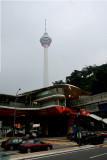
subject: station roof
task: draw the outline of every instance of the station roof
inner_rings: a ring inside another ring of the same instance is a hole
[[[33,94],[41,92],[55,88],[63,88],[64,90],[65,95],[66,99],[77,99],[79,96],[84,95],[90,95],[90,93],[79,88],[75,86],[67,84],[58,84],[56,85],[50,86],[48,87],[35,90],[26,92],[23,93],[18,95],[21,99],[21,97],[25,98],[24,97],[33,95]]]

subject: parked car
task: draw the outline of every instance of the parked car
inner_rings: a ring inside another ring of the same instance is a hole
[[[9,131],[9,132],[4,135],[7,137],[13,137],[13,131]],[[19,133],[16,134],[15,132],[14,137],[20,137],[24,136],[24,134],[19,132]]]
[[[93,131],[82,131],[77,133],[77,138],[76,139],[77,143],[81,145],[83,144],[87,145],[85,144],[100,144],[104,142],[104,137],[101,135],[95,135],[97,134]]]
[[[77,133],[67,133],[67,139],[68,139],[72,141],[76,141],[76,137]]]
[[[107,131],[105,131],[100,134],[105,138],[107,137]]]
[[[35,139],[37,137],[31,134],[27,134],[21,138],[26,139]]]
[[[13,138],[9,139],[5,141],[4,140],[1,144],[1,147],[5,149],[6,150],[11,150],[11,151],[15,149],[18,149],[19,147],[19,146],[23,140],[22,138]]]
[[[28,140],[24,140],[19,146],[19,151],[21,152],[25,152],[29,153],[33,151],[44,150],[51,150],[53,148],[52,144],[43,142],[41,141],[33,140],[35,139],[30,140],[26,139]]]

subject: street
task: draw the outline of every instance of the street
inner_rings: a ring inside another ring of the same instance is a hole
[[[106,147],[104,147],[96,146],[95,148],[91,148],[82,150],[72,151],[64,153],[62,153],[51,155],[43,156],[41,157],[42,156],[35,158],[29,158],[29,160],[40,160],[38,159],[45,160],[81,160],[79,159],[84,160],[106,160],[107,158],[107,144]]]

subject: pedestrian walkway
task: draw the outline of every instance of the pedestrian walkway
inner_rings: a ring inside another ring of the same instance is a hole
[[[5,138],[4,136],[1,140],[0,138],[0,143],[3,141],[7,140],[8,138],[9,140],[9,137]]]
[[[48,138],[39,138],[39,140],[46,142],[52,143],[54,145],[70,145],[77,146],[77,143],[69,140],[68,141],[67,137],[51,137],[53,138],[50,137]]]

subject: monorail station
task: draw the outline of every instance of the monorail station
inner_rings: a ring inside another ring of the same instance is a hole
[[[25,131],[25,133],[29,133],[31,129],[36,128],[34,129],[38,131],[38,135],[45,136],[53,136],[64,135],[68,133],[75,132],[80,129],[89,130],[102,130],[107,129],[107,93],[102,93],[97,95],[91,96],[88,92],[81,89],[75,86],[67,84],[60,84],[49,86],[48,69],[48,49],[51,45],[52,41],[46,30],[46,19],[45,22],[45,31],[42,37],[40,38],[40,42],[44,50],[44,64],[43,83],[44,88],[39,89],[19,94],[18,89],[15,96],[11,95],[0,94],[0,134],[6,128],[13,129],[13,137],[15,132],[21,130],[21,129]]]
[[[93,102],[92,101],[93,96],[90,96],[88,92],[84,91],[77,87],[71,85],[65,84],[60,84],[58,85],[50,86],[48,87],[23,93],[22,94],[18,94],[15,96],[0,94],[0,121],[2,122],[2,126],[1,128],[7,127],[11,127],[11,128],[15,127],[15,124],[20,124],[20,128],[24,127],[27,134],[28,133],[29,133],[31,126],[39,127],[38,128],[38,133],[44,136],[53,136],[64,135],[68,133],[66,132],[74,132],[77,127],[80,127],[86,129],[91,126],[94,127],[99,122],[100,126],[104,128],[106,125],[107,121],[106,117],[103,116],[103,122],[101,117],[97,114],[97,115],[91,113],[99,113],[101,112],[102,114],[107,113],[107,97],[106,93],[101,95],[101,97],[103,101],[94,97]],[[100,96],[100,95],[96,96],[96,97]],[[89,115],[91,116],[87,116],[87,114]]]

